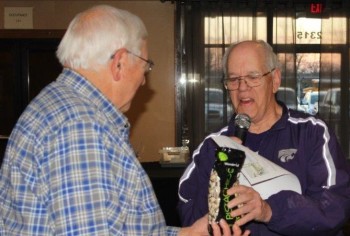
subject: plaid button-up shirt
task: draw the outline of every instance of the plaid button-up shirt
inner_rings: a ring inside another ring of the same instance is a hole
[[[179,228],[167,227],[163,215],[152,188],[150,180],[138,161],[129,142],[129,124],[125,116],[90,83],[72,70],[65,69],[59,78],[44,89],[28,106],[17,123],[10,137],[0,174],[0,235],[148,235],[176,235]]]

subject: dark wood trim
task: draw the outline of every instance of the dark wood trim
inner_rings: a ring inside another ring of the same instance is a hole
[[[15,39],[29,39],[29,38],[33,39],[57,38],[62,38],[65,32],[65,30],[31,30],[23,29],[25,30],[19,29],[0,29],[0,38],[3,39],[8,39],[6,38]]]

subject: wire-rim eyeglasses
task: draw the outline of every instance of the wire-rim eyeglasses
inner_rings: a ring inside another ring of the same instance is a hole
[[[152,71],[154,65],[155,65],[153,61],[149,59],[146,59],[133,53],[129,51],[127,51],[128,53],[146,62],[148,67],[147,69],[148,73],[150,71]]]
[[[127,50],[128,53],[142,60],[147,63],[147,67],[146,72],[152,71],[153,67],[156,64],[150,59],[146,59],[131,52],[132,51]],[[115,54],[115,53],[109,58],[113,59]]]
[[[261,85],[261,79],[266,76],[273,72],[276,68],[274,68],[269,71],[263,74],[253,74],[241,76],[232,77],[224,79],[223,80],[224,85],[226,89],[226,90],[231,91],[237,90],[239,88],[241,79],[242,80],[244,80],[247,86],[252,87],[256,87]]]

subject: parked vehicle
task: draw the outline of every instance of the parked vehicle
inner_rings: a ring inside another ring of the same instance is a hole
[[[306,112],[310,114],[315,115],[318,113],[318,109],[319,103],[323,100],[325,95],[328,92],[326,91],[308,91],[304,96],[304,97],[301,101],[300,107]]]
[[[276,94],[276,99],[285,103],[288,108],[295,109],[297,108],[297,101],[295,89],[288,87],[279,87],[278,91]]]
[[[331,88],[333,89],[329,89],[324,97],[323,101],[319,104],[319,110],[320,116],[326,119],[326,120],[339,121],[340,116],[341,96],[340,97],[341,89],[339,88]]]
[[[328,123],[330,127],[334,130],[339,139],[340,134],[342,126],[342,125],[346,124],[342,122],[347,122],[350,116],[350,114],[348,114],[348,116],[347,120],[342,120],[341,115],[342,104],[349,104],[347,103],[342,103],[341,98],[341,88],[337,87],[339,88],[333,88],[328,90],[323,100],[319,105],[319,116]],[[350,93],[350,88],[349,90],[349,95]]]
[[[205,105],[204,109],[205,111],[205,116],[207,120],[206,124],[206,128],[205,128],[207,133],[213,132],[220,128],[225,124],[226,124],[232,115],[233,113],[231,102],[228,98],[229,97],[225,95],[223,90],[218,88],[208,88],[206,89],[205,90]],[[227,116],[223,116],[225,115],[225,108]],[[227,98],[227,101],[223,100]]]

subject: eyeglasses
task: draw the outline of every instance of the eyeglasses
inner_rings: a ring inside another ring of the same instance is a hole
[[[153,65],[154,67],[154,62],[152,60],[148,59],[148,60],[133,53],[129,51],[128,52],[128,53],[146,62],[147,64],[146,70],[145,71],[147,72],[152,71]]]
[[[261,79],[274,71],[277,68],[274,68],[269,71],[263,74],[258,74],[260,73],[254,74],[248,74],[250,75],[231,77],[223,80],[226,90],[231,91],[237,90],[238,89],[240,84],[240,80],[244,80],[248,87],[256,87],[261,85],[262,84]]]
[[[147,66],[145,70],[146,73],[150,71],[152,71],[154,65],[155,65],[153,61],[149,59],[148,60],[133,53],[129,51],[126,51],[130,54],[146,62],[147,64]],[[109,58],[112,59],[113,59],[115,55],[115,53]]]

